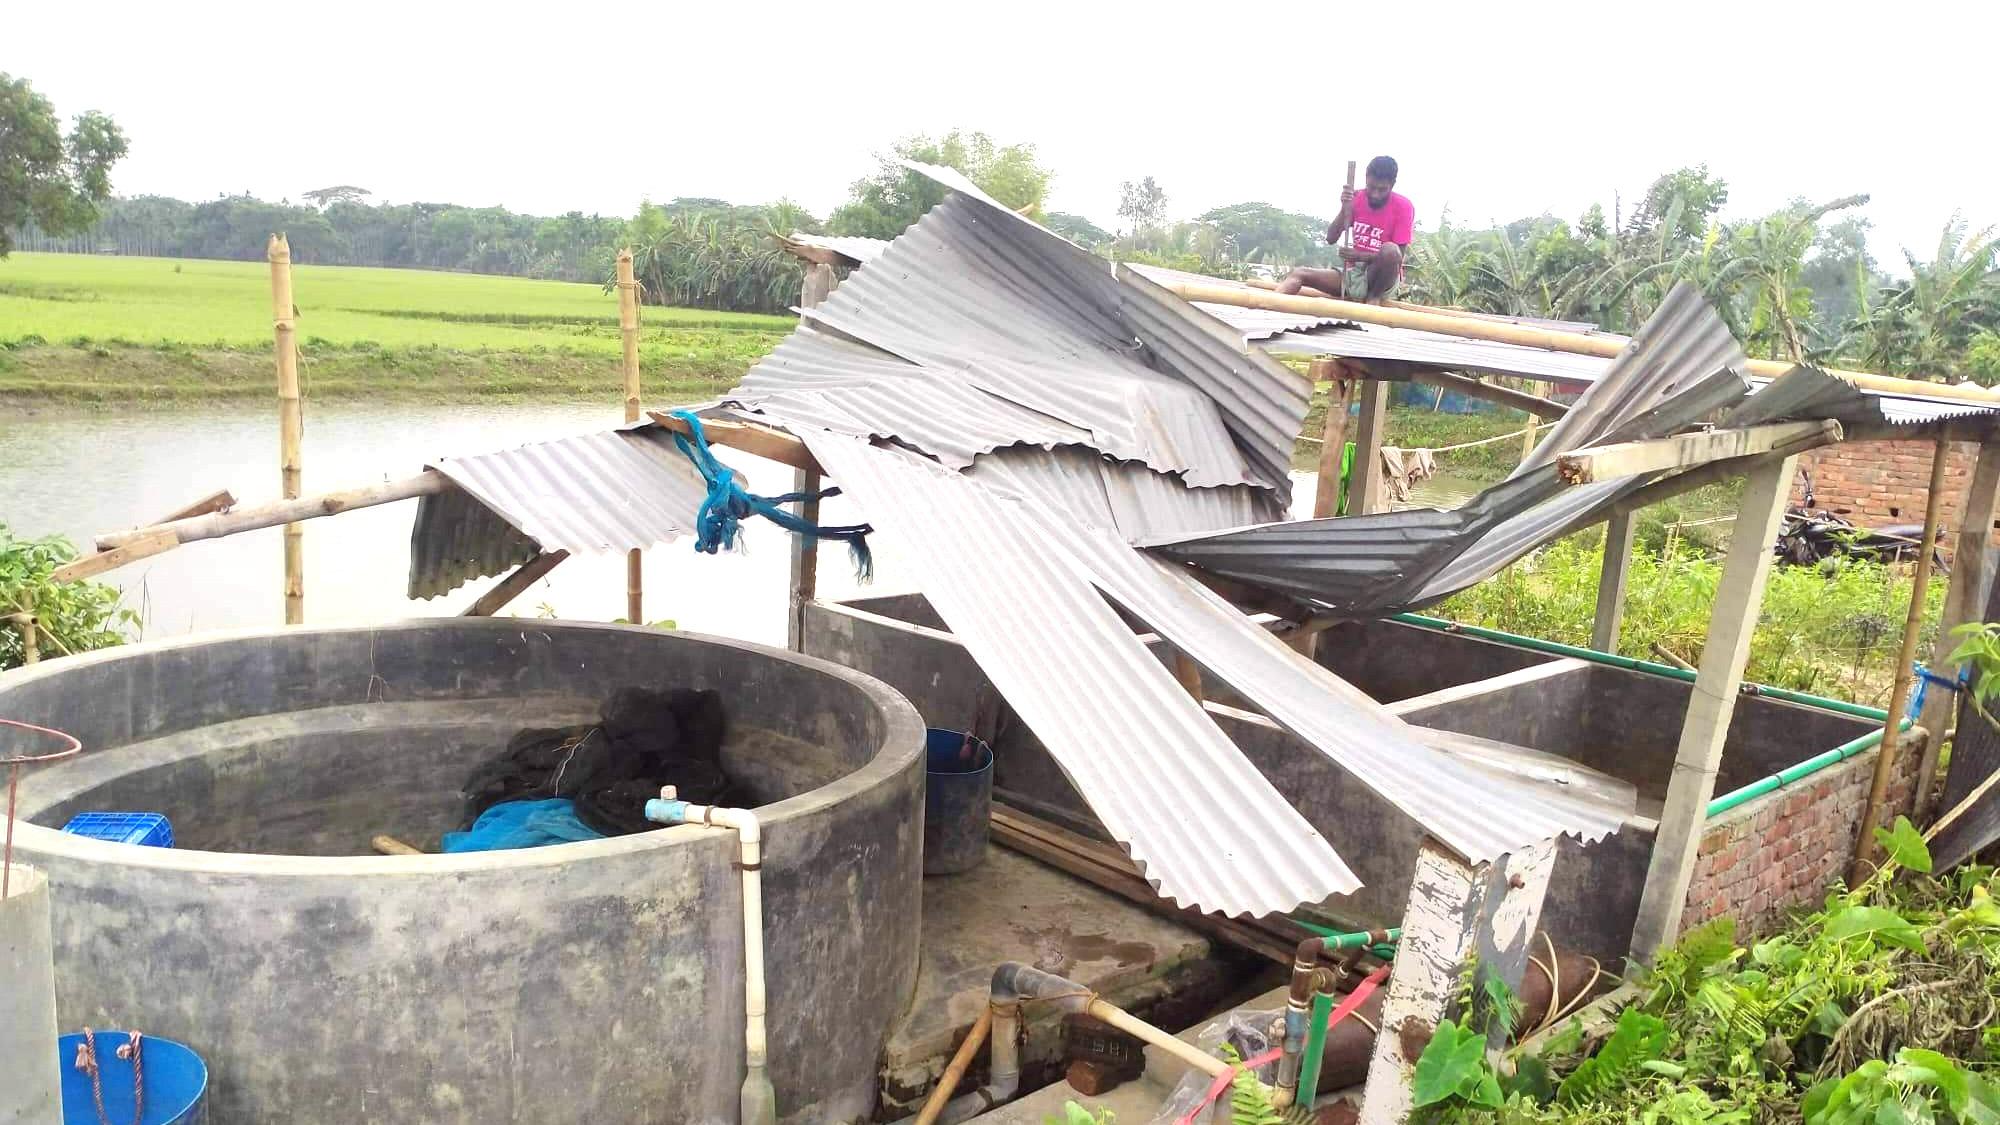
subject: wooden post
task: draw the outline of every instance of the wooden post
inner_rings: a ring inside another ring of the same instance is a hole
[[[1337,359],[1314,360],[1310,372],[1315,381],[1329,381],[1327,414],[1324,422],[1313,511],[1313,519],[1328,518],[1338,514],[1341,465],[1345,446],[1349,409],[1352,401],[1353,383],[1347,376],[1345,366]]]
[[[1182,650],[1174,649],[1172,656],[1172,671],[1177,681],[1199,705],[1205,700],[1201,667]]]
[[[36,615],[36,603],[33,588],[25,588],[22,593],[22,612],[19,619],[19,625],[23,649],[23,664],[30,665],[38,663],[40,658],[39,647],[39,624]]]
[[[1900,721],[1906,710],[1913,677],[1913,663],[1923,624],[1932,562],[1936,546],[1949,441],[1942,436],[1935,442],[1926,505],[1924,529],[1913,571],[1910,600],[1881,741],[1853,857],[1848,874],[1848,886],[1857,886],[1869,875],[1876,844],[1872,834],[1881,821],[1882,806],[1897,757],[1900,738]]]
[[[1385,476],[1380,452],[1387,420],[1388,383],[1370,378],[1361,384],[1356,447],[1350,492],[1349,512],[1366,515],[1386,508]]]
[[[812,308],[824,301],[836,285],[835,271],[831,264],[823,262],[806,263],[801,293],[801,308]]]
[[[787,627],[788,649],[803,653],[806,611],[816,597],[818,540],[812,536],[794,535],[791,548]],[[820,501],[816,498],[823,486],[822,475],[814,469],[795,466],[793,490],[807,498],[797,504],[796,511],[800,518],[814,524],[819,523]],[[825,300],[835,285],[834,267],[826,263],[809,263],[806,268],[800,296],[800,308],[809,310]]]
[[[1412,1074],[1417,1058],[1404,1052],[1402,1028],[1429,1030],[1442,1020],[1460,1014],[1455,1009],[1461,978],[1469,962],[1477,962],[1479,973],[1497,975],[1518,996],[1556,855],[1553,840],[1526,847],[1490,863],[1468,864],[1437,842],[1427,839],[1419,849],[1393,971],[1369,1067],[1360,1110],[1360,1125],[1401,1125],[1412,1110]]]
[[[1593,627],[1592,647],[1600,652],[1616,653],[1626,594],[1627,581],[1635,531],[1634,513],[1617,509],[1608,520]]]
[[[1963,506],[1949,583],[1930,667],[1939,675],[1955,679],[1961,666],[1945,661],[1957,643],[1951,637],[1952,629],[1981,619],[1992,583],[1994,566],[1991,545],[1994,520],[2000,516],[2000,443],[1982,443]],[[1917,722],[1929,733],[1921,756],[1913,818],[1920,824],[1930,813],[1940,750],[1958,702],[1957,694],[1939,689],[1928,692]]]
[[[522,565],[504,578],[463,612],[462,616],[493,616],[568,557],[568,551],[557,550],[540,554]]]
[[[1541,421],[1541,417],[1531,411],[1528,415],[1526,427],[1523,434],[1522,459],[1528,458],[1532,453],[1536,444],[1537,428]],[[1541,387],[1535,380],[1524,380],[1522,388],[1526,393],[1537,394],[1541,393]]]
[[[295,314],[288,242],[283,234],[273,234],[266,247],[270,266],[281,430],[281,481],[283,498],[296,499],[302,494],[302,441],[303,419],[297,363]],[[285,622],[292,625],[303,624],[303,525],[296,523],[286,525],[283,533]]]
[[[1789,495],[1797,458],[1787,457],[1776,463],[1761,465],[1749,475],[1739,506],[1729,549],[1711,613],[1707,636],[1683,726],[1633,934],[1630,956],[1637,965],[1650,965],[1654,956],[1677,937],[1695,865],[1696,851],[1740,687],[1772,557],[1771,545]]]
[[[635,277],[632,252],[628,248],[621,250],[616,260],[617,286],[619,291],[624,395],[624,421],[630,423],[640,420],[639,311],[639,289]],[[627,621],[634,625],[644,625],[643,602],[642,552],[634,548],[627,555]]]

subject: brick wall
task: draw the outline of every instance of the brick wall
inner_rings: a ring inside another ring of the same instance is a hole
[[[1799,464],[1813,476],[1817,507],[1838,513],[1860,527],[1877,527],[1897,523],[1922,524],[1935,443],[1924,441],[1876,441],[1834,444],[1802,455]],[[1956,533],[1978,448],[1970,443],[1953,443],[1948,454],[1941,514],[1942,527]],[[1802,500],[1803,476],[1794,484],[1793,503]],[[1953,546],[1951,536],[1941,538],[1941,549],[1948,554]]]
[[[1683,933],[1724,914],[1737,918],[1739,938],[1779,929],[1790,910],[1819,907],[1830,884],[1843,878],[1855,846],[1878,752],[1870,751],[1710,819],[1701,840],[1682,925]],[[1911,808],[1921,748],[1907,743],[1900,748],[1896,772],[1890,779],[1884,820],[1888,823]]]

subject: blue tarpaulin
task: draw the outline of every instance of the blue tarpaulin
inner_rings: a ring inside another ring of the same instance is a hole
[[[503,802],[490,807],[478,817],[471,829],[463,832],[446,833],[442,840],[442,851],[446,853],[517,849],[604,838],[602,834],[585,825],[577,816],[570,798]]]

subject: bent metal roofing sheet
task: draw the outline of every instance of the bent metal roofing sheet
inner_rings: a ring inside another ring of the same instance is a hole
[[[1457,768],[1367,696],[1293,651],[1184,573],[1135,551],[1119,534],[1031,495],[1010,495],[910,452],[820,432],[804,438],[833,478],[884,528],[939,545],[916,562],[928,598],[1019,714],[1049,748],[1108,829],[1127,846],[1161,892],[1179,903],[1231,914],[1284,910],[1359,886],[1348,867],[1222,734],[1105,601],[1107,596],[1467,857],[1479,861],[1564,832],[1595,840],[1619,825],[1617,814],[1534,785],[1507,785]]]

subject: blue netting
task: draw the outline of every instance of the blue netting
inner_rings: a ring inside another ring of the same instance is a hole
[[[759,515],[795,534],[847,542],[859,581],[872,579],[872,558],[865,537],[873,530],[869,525],[821,526],[785,510],[779,505],[839,495],[839,488],[828,488],[810,497],[798,492],[768,498],[749,493],[738,484],[735,474],[712,455],[700,419],[691,412],[679,411],[670,415],[688,425],[690,436],[675,433],[676,444],[702,474],[709,491],[696,517],[696,550],[711,554],[734,547],[742,519]]]
[[[512,801],[494,805],[481,814],[470,830],[444,834],[441,850],[446,853],[517,849],[604,838],[602,834],[590,828],[577,817],[571,799],[556,799]]]

